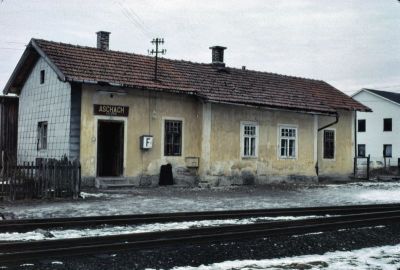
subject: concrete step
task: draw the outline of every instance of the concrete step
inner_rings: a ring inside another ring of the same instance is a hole
[[[136,186],[132,184],[131,184],[106,184],[108,185],[104,188],[111,189],[117,189],[132,188]]]
[[[134,187],[134,185],[130,183],[128,179],[123,177],[97,177],[95,181],[95,184],[96,188],[104,189],[113,188],[127,188]]]

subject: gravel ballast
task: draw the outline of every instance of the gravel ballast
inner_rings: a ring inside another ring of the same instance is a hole
[[[109,254],[100,254],[96,255],[66,258],[55,258],[10,266],[6,269],[63,269],[80,270],[125,269],[130,270],[151,268],[156,269],[168,269],[178,266],[195,266],[204,265],[231,260],[255,259],[255,260],[311,254],[321,254],[332,251],[354,250],[369,247],[389,245],[395,245],[400,243],[400,223],[388,226],[382,226],[343,230],[321,233],[315,233],[291,236],[277,236],[259,239],[223,242],[197,245],[180,245],[148,250],[135,250]],[[292,268],[296,269],[308,269],[306,268]]]

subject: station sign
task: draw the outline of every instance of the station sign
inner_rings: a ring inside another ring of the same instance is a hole
[[[94,114],[97,115],[116,116],[118,116],[127,117],[129,113],[129,108],[128,106],[108,105],[94,104]]]

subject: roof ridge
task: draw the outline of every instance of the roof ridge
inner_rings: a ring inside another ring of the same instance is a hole
[[[32,38],[32,40],[37,41],[42,41],[55,44],[60,45],[68,46],[78,48],[88,49],[99,52],[99,51],[108,52],[121,53],[125,54],[142,56],[147,57],[146,55],[137,54],[137,53],[123,51],[113,50],[106,50],[106,51],[99,49],[95,47],[89,46],[85,46],[81,45],[55,41],[42,39]]]
[[[262,74],[266,74],[301,80],[307,80],[317,82],[325,82],[322,80],[316,79],[298,76],[289,75],[278,73],[266,71],[247,69],[244,70],[238,67],[224,67],[227,69],[235,70],[241,72],[250,72]],[[64,45],[73,47],[78,48],[89,49],[95,51],[103,51],[95,47],[78,45],[79,44],[74,44],[49,40],[33,38],[31,39],[37,41],[42,41],[51,43],[59,45]],[[158,58],[167,61],[174,62],[178,62],[209,67],[213,67],[213,63],[196,62],[188,60],[182,59],[174,59],[170,58],[160,57]],[[131,52],[115,50],[107,50],[107,52],[115,53],[119,53],[137,56],[148,58],[153,58],[152,56]]]
[[[248,69],[247,68],[244,70],[240,68],[234,67],[228,67],[228,68],[246,72],[247,71],[257,73],[267,74],[280,76],[290,78],[306,80],[314,81],[319,82],[325,82],[322,80],[305,77],[290,75],[288,75],[280,73],[273,72],[267,71],[262,71],[258,70]]]

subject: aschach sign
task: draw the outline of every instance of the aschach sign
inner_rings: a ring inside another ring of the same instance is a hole
[[[117,116],[122,116],[127,117],[129,113],[129,107],[125,106],[108,105],[94,104],[94,114],[97,115]]]

